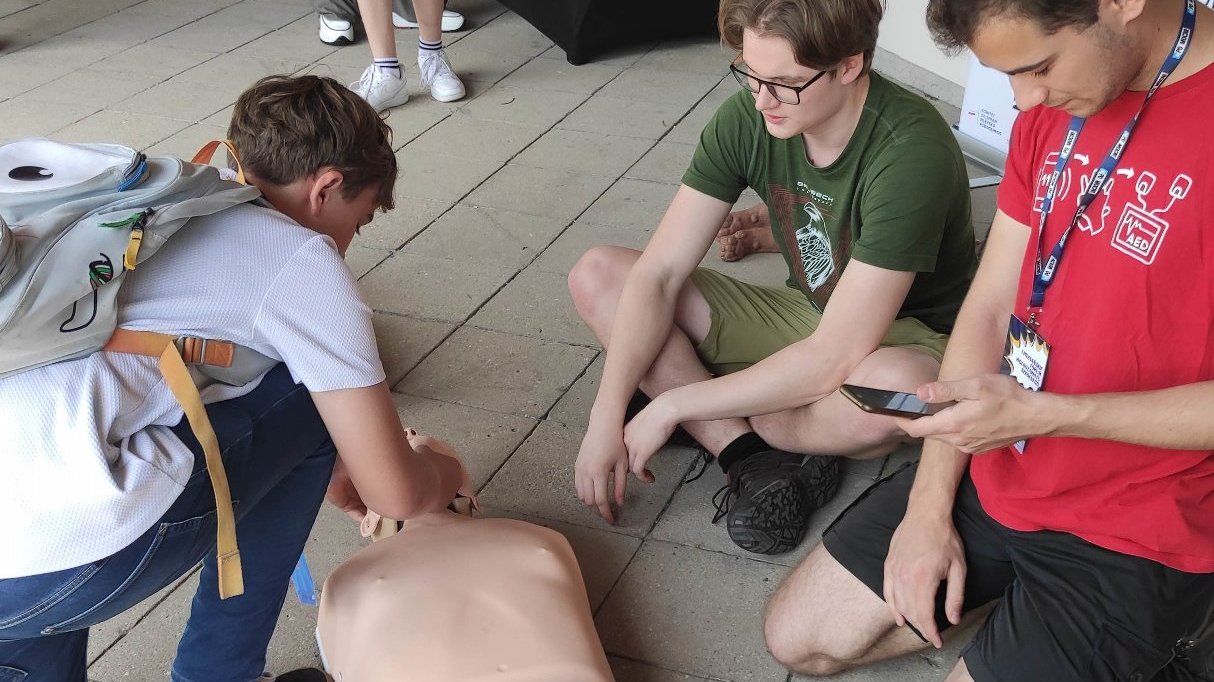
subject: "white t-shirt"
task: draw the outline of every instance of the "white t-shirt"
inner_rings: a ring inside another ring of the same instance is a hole
[[[75,567],[109,556],[134,541],[157,521],[181,493],[191,473],[194,457],[170,430],[184,414],[161,377],[156,358],[100,352],[81,359],[51,365],[0,380],[0,578],[27,576]],[[302,227],[274,210],[244,204],[210,217],[193,219],[154,256],[130,273],[120,292],[119,324],[126,328],[227,339],[285,362],[295,379],[313,392],[372,386],[386,379],[374,339],[370,310],[361,299],[355,279],[330,238]],[[235,388],[199,379],[204,404],[250,393],[258,382]]]

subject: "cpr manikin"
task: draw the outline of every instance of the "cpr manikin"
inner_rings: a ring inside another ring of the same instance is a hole
[[[371,514],[363,524],[363,533],[379,539],[337,568],[326,581],[322,594],[317,634],[327,672],[338,682],[609,682],[613,679],[590,615],[586,590],[574,555],[565,538],[556,531],[512,519],[482,518],[446,511],[411,520],[397,533],[397,523]],[[449,444],[409,431],[410,444],[455,456]]]

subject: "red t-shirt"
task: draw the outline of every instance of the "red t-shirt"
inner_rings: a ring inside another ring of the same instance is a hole
[[[1214,379],[1214,185],[1214,143],[1205,120],[1214,108],[1214,65],[1164,87],[1151,99],[1106,190],[1093,201],[1072,233],[1054,281],[1046,294],[1039,332],[1052,347],[1043,390],[1064,394],[1147,391]],[[1048,529],[1067,532],[1114,551],[1147,558],[1186,572],[1214,573],[1214,452],[1156,449],[1102,440],[1038,438],[1030,440],[1022,456],[1009,447],[974,457],[970,470],[986,512],[1005,526],[1024,531]],[[1065,112],[1039,107],[1021,114],[1014,127],[1006,175],[997,199],[1001,211],[1032,229],[1019,280],[1015,311],[1023,320],[1031,291],[1041,203],[1070,119]],[[1073,215],[1080,193],[1146,95],[1128,91],[1087,122],[1063,176],[1041,247],[1047,257]]]

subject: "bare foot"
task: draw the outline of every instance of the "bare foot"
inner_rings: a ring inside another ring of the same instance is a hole
[[[746,209],[730,213],[719,230],[716,238],[719,245],[719,255],[722,261],[731,262],[739,260],[752,253],[763,252],[778,252],[778,248],[771,233],[770,222],[766,206],[761,203]]]

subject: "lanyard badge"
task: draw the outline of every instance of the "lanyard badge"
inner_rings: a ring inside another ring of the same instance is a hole
[[[1027,390],[1040,390],[1043,385],[1051,347],[1038,332],[1038,317],[1044,305],[1046,291],[1053,282],[1062,259],[1070,234],[1086,210],[1105,187],[1122,157],[1132,134],[1148,102],[1180,64],[1188,49],[1196,21],[1196,0],[1187,0],[1184,16],[1173,47],[1135,115],[1131,118],[1080,196],[1075,214],[1046,259],[1042,258],[1042,243],[1046,225],[1054,203],[1060,178],[1072,154],[1085,122],[1084,118],[1072,117],[1054,168],[1048,180],[1048,189],[1040,207],[1033,286],[1025,322],[1013,314],[1010,321],[1008,335],[1004,350],[1003,372],[1013,377]],[[1025,440],[1015,444],[1017,451],[1024,453]]]

